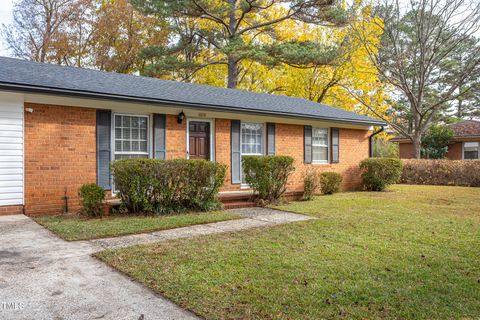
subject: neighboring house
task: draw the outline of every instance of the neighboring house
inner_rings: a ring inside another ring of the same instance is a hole
[[[0,56],[0,213],[24,212],[29,215],[62,213],[67,203],[70,210],[78,210],[78,191],[81,184],[96,182],[107,190],[111,190],[112,184],[109,165],[112,160],[135,157],[207,159],[228,165],[228,171],[222,192],[242,191],[249,187],[242,183],[241,160],[244,155],[288,155],[295,159],[295,171],[289,180],[288,192],[302,191],[304,171],[312,166],[322,171],[336,171],[343,175],[345,189],[357,188],[361,182],[357,164],[369,155],[369,139],[374,125],[385,125],[382,121],[302,99],[162,80],[150,78],[23,61]]]
[[[451,160],[474,159],[480,159],[480,121],[470,120],[459,122],[448,126],[454,131],[454,136],[448,148],[446,158]],[[397,137],[390,140],[390,141],[399,143],[399,157],[405,159],[414,158],[413,145],[410,139],[399,137]]]

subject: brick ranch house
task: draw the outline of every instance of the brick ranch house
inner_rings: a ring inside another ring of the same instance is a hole
[[[79,205],[78,190],[82,184],[95,182],[107,190],[112,190],[112,181],[109,165],[112,160],[134,157],[207,159],[228,165],[228,172],[221,194],[245,192],[249,187],[242,184],[241,159],[243,155],[288,155],[295,159],[295,170],[288,183],[288,192],[300,192],[303,188],[304,171],[311,166],[321,171],[336,171],[344,176],[343,189],[358,188],[360,181],[358,166],[360,161],[369,156],[369,139],[375,126],[385,125],[382,121],[302,99],[162,80],[150,78],[30,62],[0,56],[0,214],[23,213],[30,215],[63,213],[67,204],[70,211],[77,210]]]
[[[471,160],[480,159],[480,121],[470,120],[466,120],[448,126],[454,132],[454,136],[448,148],[446,158],[452,160]],[[413,143],[409,139],[401,137],[395,137],[389,141],[399,143],[399,158],[406,159],[414,158]]]

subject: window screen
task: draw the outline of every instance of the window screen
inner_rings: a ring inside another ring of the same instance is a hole
[[[479,159],[479,147],[480,143],[478,142],[465,142],[464,145],[464,159],[471,160],[475,159]]]
[[[148,116],[122,115],[114,115],[114,158],[117,160],[128,158],[148,158],[149,155],[148,150]]]
[[[255,123],[241,123],[241,156],[248,155],[263,155],[264,140],[263,133],[264,135],[263,124]],[[245,176],[242,171],[241,176],[241,180],[244,185],[245,183]]]
[[[263,155],[263,125],[255,123],[241,123],[241,138],[242,154],[251,155]]]
[[[312,158],[313,162],[322,163],[327,163],[328,161],[329,144],[328,129],[326,128],[313,128],[312,133]]]

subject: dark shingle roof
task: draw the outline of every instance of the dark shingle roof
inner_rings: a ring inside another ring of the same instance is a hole
[[[467,120],[453,124],[449,126],[454,132],[456,137],[457,137],[480,136],[480,121],[470,120]]]
[[[448,125],[449,128],[453,130],[454,134],[453,140],[462,141],[462,138],[480,137],[480,121],[474,120],[465,120],[460,122]],[[392,142],[411,143],[410,139],[404,136],[399,135],[389,140]]]
[[[383,121],[360,115],[340,109],[312,102],[304,99],[207,86],[129,75],[48,64],[37,63],[13,58],[0,57],[0,89],[9,89],[68,94],[73,94],[77,96],[104,97],[134,101],[165,103],[236,112],[243,112],[328,120],[373,125],[385,125]]]

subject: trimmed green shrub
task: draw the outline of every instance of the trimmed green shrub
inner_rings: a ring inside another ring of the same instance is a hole
[[[422,158],[433,159],[444,159],[448,151],[448,146],[450,142],[454,135],[454,131],[446,126],[436,125],[431,125],[426,132],[422,138],[421,143],[421,152]]]
[[[103,188],[94,183],[86,184],[82,185],[79,191],[79,194],[82,207],[80,212],[85,215],[94,217],[97,216],[101,216],[103,213],[103,205],[102,203],[105,198],[105,192]]]
[[[367,158],[360,163],[360,168],[362,172],[363,185],[366,190],[373,191],[383,191],[390,185],[399,181],[402,171],[403,165],[401,159],[389,158]]]
[[[324,194],[331,194],[336,193],[340,191],[341,181],[342,183],[343,178],[340,173],[332,172],[322,172],[320,175],[320,189],[323,195]]]
[[[404,164],[401,179],[401,183],[409,184],[432,185],[446,185],[465,186],[480,187],[480,160],[438,160],[416,159],[404,160]]]
[[[243,170],[245,177],[245,182],[251,186],[256,192],[256,200],[259,205],[265,205],[275,203],[277,203],[286,190],[288,178],[294,169],[293,163],[294,159],[288,156],[244,156],[242,163]]]
[[[314,170],[309,170],[305,172],[304,181],[304,189],[303,198],[301,199],[308,201],[308,200],[312,200],[318,189],[319,185],[319,178],[318,173]]]
[[[156,213],[160,214],[176,212],[193,211],[207,211],[221,208],[221,203],[218,199],[219,188],[223,185],[226,172],[226,166],[217,163],[203,160],[188,160],[184,159],[168,160],[146,159],[126,159],[115,161],[111,164],[115,188],[125,207],[132,213]]]

